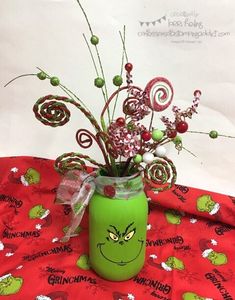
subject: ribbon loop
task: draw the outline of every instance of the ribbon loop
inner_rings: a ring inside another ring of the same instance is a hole
[[[94,172],[89,174],[79,170],[70,170],[64,176],[58,188],[55,203],[69,205],[72,211],[72,218],[68,229],[65,235],[61,240],[61,242],[67,242],[72,237],[77,235],[76,231],[82,220],[85,210],[88,205],[91,198],[95,192],[107,197],[111,198],[128,200],[143,190],[143,182],[140,174],[135,174],[131,176],[123,177],[118,177],[98,176],[100,172]]]
[[[80,224],[85,211],[86,206],[88,205],[91,198],[95,190],[95,186],[94,179],[97,173],[88,174],[82,171],[78,170],[71,170],[66,173],[61,182],[58,188],[55,203],[60,204],[66,204],[71,206],[72,212],[72,216],[70,225],[65,235],[61,240],[61,242],[66,242],[72,237],[77,235],[76,230]]]

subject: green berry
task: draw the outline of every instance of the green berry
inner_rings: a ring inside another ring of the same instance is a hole
[[[38,73],[37,72],[37,77],[41,80],[45,80],[47,77],[47,75],[42,71]]]
[[[178,145],[182,143],[182,139],[181,136],[177,135],[173,140],[173,143],[176,145]]]
[[[134,130],[136,126],[135,125],[131,120],[127,125],[127,129],[131,131],[133,131]]]
[[[137,162],[137,164],[142,162],[142,155],[138,154],[136,154],[133,159],[136,164]]]
[[[164,132],[160,130],[156,129],[155,128],[152,132],[152,139],[155,141],[159,141],[163,138],[164,134]]]
[[[214,130],[212,130],[212,132],[211,130],[209,134],[210,138],[214,139],[218,137],[218,132]]]
[[[99,88],[102,88],[104,86],[105,82],[103,78],[97,77],[94,81],[95,86]]]
[[[116,75],[113,79],[113,84],[116,86],[121,86],[123,82],[123,80],[121,76],[120,75]]]
[[[99,43],[99,38],[97,36],[93,35],[92,36],[90,40],[91,44],[96,45]]]
[[[50,81],[51,85],[56,86],[58,86],[60,83],[60,81],[58,77],[51,77]]]

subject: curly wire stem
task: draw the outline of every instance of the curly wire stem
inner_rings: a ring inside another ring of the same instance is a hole
[[[144,172],[144,180],[145,180],[147,184],[149,184],[152,189],[161,192],[167,190],[171,188],[175,182],[177,177],[177,173],[176,168],[172,161],[166,157],[165,157],[160,160],[156,160],[151,164],[146,166]],[[154,171],[157,172],[156,177],[155,174],[151,174],[151,167],[155,168]],[[170,175],[171,176],[171,180],[168,184],[166,180],[170,179]],[[161,186],[162,187],[157,187],[158,185]]]
[[[89,136],[95,140],[103,155],[106,165],[106,166],[110,173],[112,171],[109,161],[104,148],[102,142],[103,140],[101,136],[100,135],[101,132],[97,133],[97,135],[96,136],[92,134],[89,130],[85,129],[79,129],[77,132],[76,136],[76,140],[80,147],[87,148],[91,146],[92,144],[92,140],[91,143],[89,139],[88,143],[89,141],[89,146],[87,147],[82,146],[82,141],[80,141],[78,137],[79,137],[79,133],[83,131],[85,132],[87,136]]]
[[[110,103],[113,99],[120,91],[124,90],[128,90],[129,88],[129,86],[124,86],[120,88],[119,88],[110,96],[106,104],[101,113],[101,120],[104,116],[104,114],[108,107]],[[140,91],[142,90],[138,87],[134,86],[132,86],[133,89],[136,89]]]
[[[55,162],[55,168],[58,172],[63,173],[71,169],[80,169],[85,170],[86,168],[86,166],[83,160],[83,159],[89,162],[94,165],[98,166],[99,167],[104,167],[103,165],[98,163],[94,160],[89,157],[89,156],[81,154],[82,153],[69,152],[71,153],[65,153],[58,157]]]
[[[73,99],[72,99],[65,97],[60,97],[60,99],[59,100],[64,102],[72,104],[76,107],[88,118],[91,123],[95,128],[98,132],[102,130],[101,129],[99,125],[96,120],[90,112],[86,110],[83,106]],[[51,100],[55,98],[55,100],[58,96],[49,95],[41,98],[35,103],[34,108],[34,112],[36,109],[38,110],[40,104],[41,104],[47,100]],[[38,119],[37,115],[36,116]]]

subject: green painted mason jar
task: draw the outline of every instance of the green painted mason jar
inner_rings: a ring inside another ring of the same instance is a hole
[[[147,199],[143,190],[143,185],[141,175],[133,175],[128,177],[115,177],[99,176],[95,179],[96,183],[96,191],[89,203],[89,258],[92,269],[100,276],[105,279],[113,281],[122,281],[130,279],[138,273],[144,265],[146,244],[147,217],[148,213],[147,204]]]

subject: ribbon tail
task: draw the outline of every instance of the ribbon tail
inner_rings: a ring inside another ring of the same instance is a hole
[[[80,224],[82,220],[86,208],[95,190],[95,184],[92,180],[94,179],[90,177],[89,180],[84,180],[78,191],[74,193],[71,200],[72,214],[72,219],[69,227],[68,230],[65,235],[61,240],[61,242],[66,242],[71,238],[69,237],[75,236],[77,235],[76,230]]]
[[[85,207],[80,211],[79,215],[74,215],[71,221],[71,223],[64,237],[62,237],[60,241],[62,242],[66,242],[69,241],[70,237],[73,237],[79,235],[76,232],[76,230],[80,224],[82,220],[83,216],[85,212]]]

